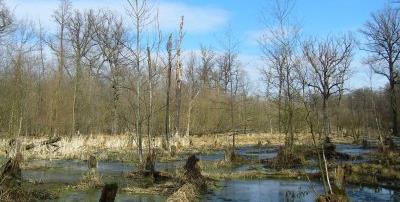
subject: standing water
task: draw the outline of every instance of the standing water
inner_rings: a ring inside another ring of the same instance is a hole
[[[221,202],[232,201],[261,201],[265,202],[286,201],[297,201],[312,202],[316,200],[317,193],[322,193],[322,186],[320,183],[303,181],[287,180],[280,180],[271,179],[267,180],[228,180],[221,182],[221,187],[214,192],[206,194],[203,199],[206,201],[217,201]],[[398,194],[393,191],[385,189],[376,190],[368,188],[361,188],[353,186],[349,186],[347,189],[347,194],[351,201],[399,201]]]

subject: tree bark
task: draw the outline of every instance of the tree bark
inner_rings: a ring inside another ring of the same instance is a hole
[[[153,103],[152,105],[153,90],[152,69],[152,65],[150,48],[148,47],[147,46],[147,51],[148,69],[148,79],[149,97],[149,102],[148,104],[149,110],[148,114],[147,127],[148,144],[149,154],[151,151],[151,146],[152,136],[151,138],[152,130]]]
[[[397,115],[397,107],[395,91],[395,85],[394,81],[391,81],[390,84],[390,101],[392,113],[392,135],[395,136],[399,136],[398,132]]]
[[[176,73],[176,95],[175,93],[176,99],[176,108],[175,127],[175,136],[179,136],[180,134],[180,123],[181,103],[181,95],[182,75],[182,70],[181,53],[181,46],[183,38],[183,26],[184,18],[182,15],[181,19],[179,35],[176,57],[177,62]]]
[[[166,149],[169,149],[169,124],[170,120],[169,118],[170,114],[169,110],[170,104],[170,96],[171,80],[172,62],[172,34],[170,34],[167,45],[168,59],[167,82],[166,101],[165,121],[165,145]]]
[[[328,138],[330,136],[329,125],[329,121],[327,109],[328,105],[327,101],[329,100],[325,97],[327,96],[323,96],[323,103],[322,107],[323,113],[323,130],[324,138]]]

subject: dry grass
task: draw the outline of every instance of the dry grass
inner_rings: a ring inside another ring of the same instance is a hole
[[[24,158],[47,159],[75,159],[86,160],[90,154],[95,154],[98,160],[107,160],[134,161],[138,158],[135,157],[136,151],[136,144],[131,142],[131,134],[110,135],[98,134],[96,135],[83,135],[75,136],[70,139],[64,136],[57,144],[58,148],[51,146],[43,146],[34,148],[24,152]],[[217,134],[213,135],[193,136],[189,138],[174,138],[170,140],[176,148],[178,153],[187,151],[194,152],[205,152],[217,149],[221,149],[231,144],[232,140],[232,136],[225,134]],[[284,142],[285,134],[256,133],[243,134],[236,135],[236,146],[255,145],[261,143],[261,145],[282,145]],[[21,137],[22,145],[40,142],[47,139],[46,137]],[[296,134],[298,144],[311,144],[312,139],[310,134]],[[3,137],[0,141],[0,155],[6,155],[9,139]],[[156,147],[161,149],[162,142],[162,138],[156,138],[155,143]],[[332,138],[336,142],[352,142],[347,138]],[[165,156],[166,160],[170,160],[175,157],[169,157]],[[147,141],[144,141],[144,147],[146,148]],[[192,145],[188,144],[192,141]]]
[[[153,195],[160,194],[160,190],[155,188],[155,187],[146,188],[136,187],[125,187],[121,189],[122,191],[134,194],[151,194]]]
[[[247,134],[242,134],[236,135],[236,146],[258,145],[257,144],[272,146],[283,145],[285,141],[285,134],[275,133],[249,133]],[[190,148],[195,150],[199,150],[201,151],[206,150],[210,150],[210,146],[213,149],[220,149],[230,145],[232,142],[232,136],[227,134],[217,134],[213,135],[194,136],[190,138],[193,144]],[[299,144],[303,144],[310,145],[313,143],[311,134],[304,133],[300,133],[295,135],[295,141]],[[347,143],[351,143],[353,140],[348,137],[333,137],[332,140],[334,142]]]
[[[48,146],[44,146],[36,147],[28,151],[24,151],[24,157],[30,159],[28,158],[43,159],[75,159],[86,160],[90,154],[96,154],[97,158],[100,160],[110,159],[119,160],[114,158],[119,155],[109,156],[115,153],[119,153],[124,152],[124,155],[119,156],[127,157],[127,151],[132,151],[132,148],[129,147],[129,135],[105,135],[99,134],[97,135],[91,135],[83,136],[85,135],[76,136],[71,139],[67,137],[62,137],[60,141],[56,143],[59,147]],[[21,139],[22,145],[27,145],[27,144],[40,142],[48,138],[42,137],[43,138],[32,137],[23,137]],[[0,155],[6,155],[6,148],[8,147],[8,143],[9,139],[0,139],[0,147],[3,148],[0,152]]]
[[[187,202],[198,201],[199,199],[200,194],[198,188],[197,190],[196,186],[190,183],[186,183],[177,191],[174,193],[169,197],[168,196],[167,202]]]
[[[96,171],[92,170],[90,170],[82,176],[82,178],[78,185],[75,186],[76,189],[81,190],[90,190],[88,189],[103,187],[104,185],[102,178]]]

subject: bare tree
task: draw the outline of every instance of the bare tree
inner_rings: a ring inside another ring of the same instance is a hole
[[[54,36],[55,40],[52,38],[49,43],[50,47],[56,55],[58,60],[57,82],[57,86],[55,89],[55,103],[53,104],[52,127],[52,132],[57,133],[57,129],[59,128],[59,110],[61,109],[62,103],[61,90],[63,86],[64,74],[65,67],[66,61],[66,49],[65,45],[66,35],[66,30],[67,24],[71,14],[71,4],[70,0],[61,0],[58,9],[54,13],[53,17],[57,25],[58,29],[58,33]]]
[[[400,46],[400,14],[398,9],[388,7],[376,13],[372,14],[372,19],[366,23],[361,31],[366,38],[366,43],[363,49],[369,53],[367,62],[376,74],[382,75],[388,79],[389,83],[390,101],[392,117],[392,136],[398,136],[397,109],[395,90],[396,84],[400,83],[398,69],[395,67],[399,64]]]
[[[45,108],[44,104],[45,100],[44,91],[45,93],[43,82],[44,84],[45,76],[45,71],[46,69],[44,51],[45,46],[44,42],[45,42],[43,27],[39,21],[39,30],[37,34],[39,38],[38,49],[39,47],[40,61],[40,66],[38,86],[38,94],[39,98],[38,103],[38,111],[39,121],[42,125],[43,127],[45,120],[46,115],[45,112]],[[44,128],[39,128],[43,131],[40,132],[44,132]]]
[[[206,47],[202,45],[201,44],[200,50],[201,48],[201,65],[199,69],[197,70],[199,71],[198,73],[200,76],[200,80],[202,81],[202,85],[204,89],[206,87],[208,88],[210,84],[210,77],[215,64],[216,55],[214,51],[213,51],[211,47]]]
[[[267,15],[263,15],[266,30],[260,38],[258,42],[259,42],[267,68],[263,70],[265,78],[264,79],[267,83],[268,86],[275,86],[277,90],[278,102],[278,131],[281,132],[283,127],[286,134],[286,144],[292,149],[294,138],[294,105],[296,86],[295,69],[299,62],[298,49],[300,34],[300,28],[294,23],[290,17],[291,11],[294,6],[294,1],[288,0],[276,0],[270,15],[273,21],[271,24],[267,22]],[[286,114],[282,118],[282,111]]]
[[[73,50],[73,55],[75,67],[74,72],[75,73],[74,80],[73,100],[72,105],[72,126],[71,135],[75,134],[79,129],[79,125],[76,116],[76,112],[79,112],[79,101],[81,98],[81,80],[83,76],[82,61],[87,55],[93,45],[92,40],[94,33],[93,27],[94,25],[92,20],[94,15],[92,10],[89,11],[83,14],[79,11],[75,10],[74,14],[68,19],[67,28],[68,39],[70,43]]]
[[[170,34],[168,40],[166,48],[167,52],[167,77],[166,101],[165,120],[165,147],[168,149],[170,149],[169,145],[170,145],[169,139],[170,137],[170,116],[169,112],[170,108],[170,97],[171,79],[173,58],[172,51],[173,42],[172,41],[172,34]]]
[[[13,87],[11,92],[11,96],[13,101],[11,106],[10,125],[9,131],[10,135],[16,135],[16,131],[21,131],[23,119],[27,117],[28,103],[27,77],[26,77],[30,64],[28,60],[30,55],[33,51],[37,43],[34,40],[34,35],[33,26],[25,23],[20,23],[16,28],[15,32],[12,34],[11,39],[12,43],[8,43],[8,53],[11,60],[10,62]]]
[[[194,103],[201,90],[201,85],[199,80],[196,76],[196,68],[197,64],[196,57],[195,53],[192,52],[189,57],[187,67],[186,73],[187,81],[189,88],[189,100],[187,114],[186,129],[185,136],[188,137],[190,136],[191,116]]]
[[[149,155],[151,151],[151,139],[152,141],[151,134],[152,125],[153,109],[153,66],[152,62],[150,46],[146,48],[147,53],[148,79],[148,92],[149,90],[148,97],[148,103],[149,111],[148,113],[147,128],[148,143]]]
[[[144,161],[143,160],[143,156],[142,125],[143,121],[141,117],[141,72],[142,66],[141,64],[144,57],[142,53],[142,34],[144,30],[145,26],[147,26],[151,21],[151,7],[148,0],[127,0],[129,6],[128,13],[131,18],[132,18],[135,29],[135,35],[136,33],[135,42],[135,49],[130,49],[133,55],[134,59],[134,65],[136,73],[136,85],[132,85],[136,87],[135,124],[137,139],[138,151],[140,162]]]
[[[180,120],[181,108],[181,104],[182,78],[183,70],[181,58],[181,53],[182,43],[184,35],[183,30],[184,20],[184,16],[182,16],[181,19],[179,31],[179,37],[177,41],[176,48],[176,95],[175,93],[176,99],[176,107],[175,128],[175,135],[176,137],[180,135]]]
[[[123,25],[121,20],[117,19],[114,15],[106,12],[102,12],[97,18],[95,24],[96,24],[95,31],[96,34],[94,39],[101,53],[102,59],[107,65],[109,69],[110,73],[104,76],[111,82],[112,96],[112,106],[111,110],[112,118],[111,129],[111,133],[115,134],[120,132],[119,127],[119,123],[118,108],[120,100],[121,92],[120,93],[123,78],[122,77],[124,73],[122,67],[123,63],[122,52],[124,51],[125,29]]]
[[[13,24],[14,20],[10,11],[6,6],[3,0],[0,0],[0,38],[10,31],[11,25]],[[1,45],[1,40],[0,43]]]
[[[323,123],[323,133],[325,138],[330,137],[330,125],[328,111],[328,101],[331,96],[340,92],[344,83],[348,78],[350,71],[350,65],[352,57],[354,45],[354,39],[349,35],[345,35],[340,37],[329,37],[325,40],[320,41],[312,40],[306,41],[303,46],[303,54],[308,64],[305,68],[310,68],[308,78],[308,85],[318,91],[322,99]]]
[[[235,99],[237,92],[237,83],[235,79],[238,75],[238,64],[239,66],[238,57],[238,51],[237,53],[238,46],[238,42],[233,36],[230,27],[225,32],[224,38],[221,43],[223,50],[223,54],[219,57],[217,62],[220,70],[220,78],[223,83],[223,89],[225,93],[229,93],[230,98],[229,101],[230,123],[231,130],[236,129],[235,120]],[[235,131],[232,137],[233,150],[235,147]]]
[[[148,142],[149,154],[151,151],[151,147],[152,143],[155,144],[152,141],[154,137],[153,130],[154,125],[153,120],[154,107],[153,100],[153,90],[155,86],[154,83],[155,78],[157,74],[157,68],[162,40],[162,33],[160,30],[159,23],[159,19],[158,10],[157,13],[155,17],[155,31],[156,37],[154,46],[155,52],[154,57],[152,57],[152,55],[151,50],[149,46],[147,47],[148,77],[148,101],[147,130]]]

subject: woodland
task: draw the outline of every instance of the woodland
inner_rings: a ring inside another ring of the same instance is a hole
[[[235,36],[234,31],[228,28],[215,46],[201,45],[198,51],[185,50],[185,15],[176,22],[176,31],[168,33],[160,29],[158,9],[152,0],[127,0],[120,4],[125,7],[125,17],[108,9],[76,9],[70,0],[61,0],[51,19],[56,26],[54,30],[45,29],[40,22],[19,19],[4,1],[0,0],[0,165],[0,201],[227,201],[400,201],[400,154],[399,111],[400,15],[397,3],[392,3],[370,15],[370,19],[357,29],[362,41],[350,32],[325,36],[305,36],[291,12],[295,0],[276,0],[262,14],[263,32],[256,42],[260,48],[263,67],[257,70],[262,79],[254,85],[248,73],[250,67],[240,59],[240,41]],[[349,88],[347,83],[353,78],[355,53],[363,52],[362,64],[369,72],[369,87]],[[383,88],[376,88],[376,75],[385,78],[386,83]],[[236,193],[237,189],[261,190]],[[279,195],[273,194],[271,190],[279,190]]]

